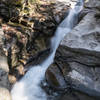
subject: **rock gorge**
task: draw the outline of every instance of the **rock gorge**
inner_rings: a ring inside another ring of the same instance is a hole
[[[40,5],[30,6],[25,5],[22,8],[21,4],[24,4],[24,0],[19,0],[22,2],[12,2],[12,0],[0,0],[0,100],[11,100],[11,97],[10,92],[13,84],[18,80],[25,74],[24,70],[29,69],[28,67],[31,65],[36,65],[44,61],[49,54],[50,53],[49,44],[50,39],[54,34],[56,28],[60,22],[68,15],[66,12],[68,8],[73,7],[73,6],[76,0],[40,0]],[[66,93],[69,91],[67,90],[73,90],[80,91],[83,93],[96,97],[96,99],[90,98],[86,96],[81,97],[79,93],[74,93],[79,96],[79,100],[99,100],[100,96],[100,61],[100,28],[99,30],[100,24],[100,1],[98,0],[86,0],[84,7],[84,8],[79,15],[78,22],[79,20],[79,22],[71,32],[65,36],[63,40],[61,42],[55,56],[54,63],[50,65],[45,74],[45,77],[47,82],[51,88],[55,91],[60,91]],[[65,99],[71,100],[71,96],[64,94],[62,98],[58,99],[61,100],[67,100]],[[77,100],[77,95],[75,99],[74,98],[73,94],[72,100]],[[7,5],[11,4],[11,6]],[[32,10],[36,8],[36,10]],[[3,95],[6,94],[6,96]]]

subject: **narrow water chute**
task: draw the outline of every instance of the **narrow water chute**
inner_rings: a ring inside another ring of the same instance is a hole
[[[12,99],[13,100],[47,100],[47,98],[46,94],[42,88],[41,89],[40,84],[43,79],[44,78],[46,69],[53,63],[54,55],[55,57],[56,50],[58,47],[60,43],[64,36],[70,32],[74,26],[75,23],[73,22],[76,20],[79,13],[82,10],[84,2],[83,0],[78,0],[78,1],[74,8],[70,10],[68,15],[62,22],[58,27],[53,38],[51,40],[51,53],[47,59],[41,64],[36,66],[32,66],[29,71],[25,74],[23,78],[14,85],[11,91]]]

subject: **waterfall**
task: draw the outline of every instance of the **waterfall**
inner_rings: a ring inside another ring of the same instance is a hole
[[[16,82],[11,91],[12,99],[13,100],[47,100],[47,97],[45,92],[40,86],[41,81],[44,79],[45,74],[46,70],[53,62],[56,51],[57,47],[58,49],[59,44],[65,35],[69,33],[75,25],[78,17],[79,12],[82,10],[84,2],[83,0],[78,0],[74,8],[70,9],[68,16],[64,19],[58,27],[53,38],[51,40],[51,53],[47,59],[41,64],[40,65],[32,66],[31,67],[27,73],[26,73],[22,79],[17,82]]]

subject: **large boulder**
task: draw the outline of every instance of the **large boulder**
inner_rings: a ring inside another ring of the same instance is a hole
[[[51,75],[57,78],[55,78],[55,81],[58,81],[56,82],[55,83],[59,83],[60,88],[66,87],[68,85],[67,83],[69,83],[72,88],[83,92],[88,94],[92,96],[96,96],[100,98],[100,59],[100,23],[100,13],[98,9],[100,2],[100,1],[96,0],[93,0],[93,3],[91,0],[86,4],[87,6],[88,7],[84,9],[89,9],[85,16],[82,19],[79,23],[71,32],[67,34],[61,42],[56,54],[55,61],[56,65],[51,65],[53,66],[49,67],[46,73],[46,77],[47,81],[51,84],[53,84],[52,86],[54,86],[54,80],[52,82],[52,78],[50,78]],[[66,85],[62,86],[62,84],[60,81],[59,75],[61,75],[64,79],[65,83],[66,81]],[[57,70],[60,70],[61,74],[63,75],[56,73],[59,71],[55,71]],[[90,4],[92,8],[92,10],[90,10],[90,9]],[[93,4],[94,1],[95,1],[96,5]],[[56,69],[54,71],[54,67],[56,66]],[[71,70],[66,70],[69,69]],[[52,73],[47,73],[50,72]],[[95,6],[97,7],[94,7]]]
[[[57,51],[55,61],[56,62],[59,67],[60,65],[60,69],[62,72],[66,82],[66,86],[68,81],[71,85],[71,87],[77,90],[87,93],[92,96],[96,96],[100,97],[100,90],[99,92],[100,88],[100,77],[99,77],[100,75],[99,70],[100,70],[99,66],[100,64],[98,65],[96,65],[96,61],[98,62],[100,58],[98,57],[92,58],[95,56],[90,50],[90,52],[88,51],[83,50],[83,51],[79,49],[80,50],[76,49],[70,48],[62,46],[61,45]],[[70,70],[68,71],[65,70],[68,69],[68,66]],[[97,58],[98,58],[98,61],[97,61]],[[98,54],[99,56],[99,53]]]
[[[91,12],[89,13],[88,13],[78,25],[73,29],[71,33],[67,34],[63,40],[62,39],[61,45],[67,46],[73,48],[80,48],[89,50],[94,51],[100,51],[100,38],[99,40],[100,34],[100,28],[99,28],[100,26],[99,21],[100,23],[100,18],[96,18],[97,13],[95,12]]]

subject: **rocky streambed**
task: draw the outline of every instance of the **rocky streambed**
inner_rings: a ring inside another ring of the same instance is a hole
[[[45,0],[40,1],[39,9],[38,6],[34,6],[38,9],[34,12],[36,12],[35,15],[32,9],[34,9],[33,8],[25,6],[25,11],[21,10],[19,11],[21,12],[19,15],[18,9],[14,9],[17,7],[15,3],[13,7],[8,7],[4,0],[0,3],[0,56],[0,92],[0,100],[4,100],[5,98],[3,97],[5,97],[9,100],[11,99],[10,92],[12,85],[13,84],[26,73],[24,71],[26,68],[27,70],[30,65],[35,65],[40,63],[48,56],[50,52],[49,47],[49,41],[51,37],[52,37],[57,26],[64,18],[64,16],[67,16],[66,10],[70,7],[70,3],[74,5],[75,1],[71,1],[69,0],[67,3],[64,1],[61,2],[60,0],[53,2],[55,1],[49,0],[45,1]],[[100,63],[100,40],[99,42],[100,34],[100,1],[96,0],[90,0],[85,3],[83,11],[80,13],[79,18],[79,22],[77,26],[68,34],[65,37],[60,44],[59,48],[57,50],[54,62],[48,69],[46,72],[45,77],[46,75],[46,81],[50,85],[42,87],[47,91],[50,96],[50,100],[86,100],[99,100],[100,96],[100,67],[99,69]],[[53,94],[53,92],[56,97],[56,98],[52,97],[51,94]],[[10,10],[11,11],[10,14],[8,14]],[[7,96],[3,96],[5,93]],[[57,91],[59,95],[56,94]],[[48,90],[50,91],[52,92],[48,92]],[[18,3],[17,6],[19,5]],[[80,92],[77,91],[82,91]],[[92,97],[89,96],[94,96]]]

